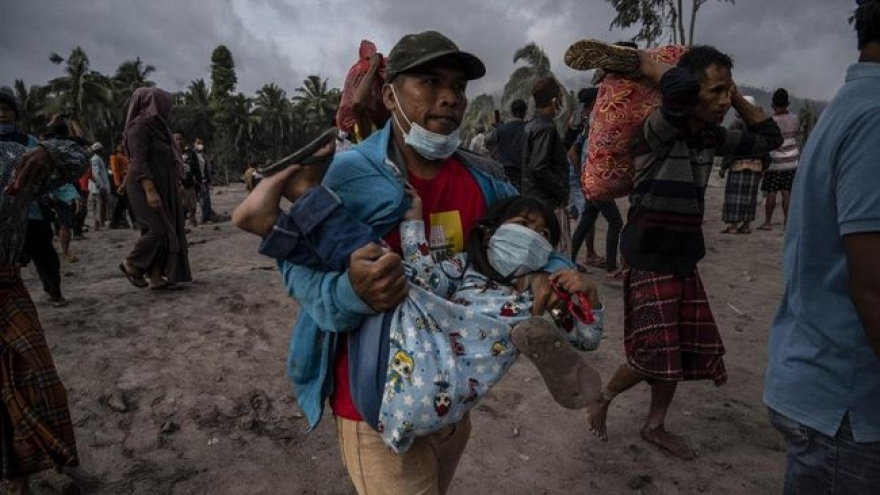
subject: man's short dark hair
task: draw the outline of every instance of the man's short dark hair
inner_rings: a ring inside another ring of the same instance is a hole
[[[186,139],[186,135],[185,132],[179,129],[176,129],[172,131],[172,134],[179,134],[185,137]]]
[[[705,75],[706,70],[713,65],[717,65],[729,69],[733,69],[733,61],[731,57],[711,46],[703,45],[698,45],[690,48],[680,59],[677,65],[687,70],[696,77],[701,78]]]
[[[772,96],[772,100],[771,100],[773,107],[778,108],[786,108],[790,105],[789,97],[789,93],[783,88],[779,88],[775,90]]]
[[[534,83],[532,94],[537,108],[542,108],[547,106],[551,103],[553,99],[559,97],[561,92],[561,88],[555,78],[549,76],[545,76]]]
[[[872,42],[876,43],[880,43],[880,0],[867,0],[860,3],[856,11],[854,18],[859,50],[864,49],[866,45]]]
[[[524,118],[527,112],[527,104],[524,100],[520,99],[516,99],[511,102],[510,111],[513,116],[517,118]]]

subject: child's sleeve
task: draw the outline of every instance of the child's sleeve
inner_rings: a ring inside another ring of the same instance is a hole
[[[592,308],[593,322],[588,324],[583,322],[577,318],[573,318],[574,322],[574,327],[571,332],[566,332],[568,339],[573,346],[582,351],[595,351],[599,346],[603,335],[605,310],[604,305],[598,308]]]

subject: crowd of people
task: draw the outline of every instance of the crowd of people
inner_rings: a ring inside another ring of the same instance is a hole
[[[680,382],[704,380],[726,384],[725,348],[697,267],[705,255],[705,191],[716,164],[726,183],[722,215],[725,234],[749,234],[757,212],[759,187],[765,194],[765,219],[758,229],[773,229],[777,191],[782,196],[785,292],[771,329],[764,399],[771,422],[787,441],[784,493],[875,493],[880,479],[880,261],[880,174],[876,174],[880,113],[880,0],[858,0],[854,20],[860,57],[804,144],[785,88],[774,92],[770,116],[736,88],[731,57],[712,46],[692,46],[672,65],[628,44],[583,40],[572,46],[581,68],[597,70],[592,85],[578,92],[579,105],[562,136],[556,126],[566,92],[555,78],[542,78],[533,83],[531,119],[526,100],[511,101],[509,120],[481,130],[464,148],[460,128],[467,104],[466,86],[487,73],[483,61],[435,30],[405,35],[385,56],[371,51],[351,87],[351,131],[323,146],[308,160],[262,174],[252,166],[247,198],[233,212],[233,224],[260,237],[259,252],[277,260],[284,287],[302,308],[292,333],[287,370],[300,408],[314,429],[329,404],[336,426],[341,459],[358,494],[446,494],[471,433],[470,410],[495,386],[520,354],[534,363],[553,399],[564,408],[585,410],[585,429],[607,442],[606,418],[614,398],[643,382],[649,386],[651,399],[640,437],[676,459],[689,460],[696,454],[685,437],[667,431],[666,417]],[[211,220],[210,160],[199,137],[190,148],[186,134],[170,128],[171,94],[158,88],[140,88],[131,97],[123,132],[108,158],[103,144],[85,142],[75,122],[59,114],[37,140],[16,130],[17,103],[10,92],[0,91],[0,319],[2,323],[0,465],[10,493],[28,493],[28,476],[42,470],[79,464],[66,395],[52,363],[35,307],[20,277],[21,266],[32,261],[51,303],[63,304],[55,235],[66,263],[76,262],[69,245],[88,229],[137,227],[142,234],[118,268],[134,287],[169,291],[192,279],[187,252],[186,229]],[[586,200],[580,179],[588,161],[590,118],[605,74],[638,80],[657,89],[660,102],[630,139],[634,180],[625,222],[615,200]],[[606,320],[622,322],[626,361],[604,380],[589,362],[600,344]],[[624,314],[607,314],[590,266],[605,268],[604,282],[622,290]],[[594,251],[591,234],[600,213],[608,223],[605,258]],[[731,108],[737,115],[731,126],[721,125]]]

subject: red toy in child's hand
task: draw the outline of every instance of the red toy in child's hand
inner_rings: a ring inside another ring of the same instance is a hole
[[[592,309],[587,295],[582,292],[578,292],[572,293],[560,287],[555,282],[550,284],[555,293],[564,304],[564,308],[560,308],[551,310],[551,315],[556,311],[567,310],[573,316],[584,324],[591,324],[595,321],[592,313]]]

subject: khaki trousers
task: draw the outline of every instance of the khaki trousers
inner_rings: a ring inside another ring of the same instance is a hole
[[[442,495],[446,493],[451,483],[459,461],[469,438],[471,424],[469,413],[458,423],[416,440],[408,452],[402,455],[396,454],[384,444],[379,433],[375,431],[366,423],[336,417],[337,436],[343,462],[359,495]]]

